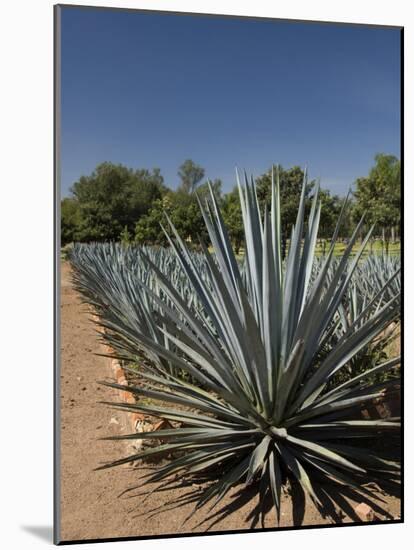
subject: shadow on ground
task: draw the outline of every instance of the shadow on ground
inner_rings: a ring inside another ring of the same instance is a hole
[[[23,525],[25,526],[21,526],[21,529],[27,532],[44,541],[48,542],[53,543],[53,530],[52,526],[29,526]]]

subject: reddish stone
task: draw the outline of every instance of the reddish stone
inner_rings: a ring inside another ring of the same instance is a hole
[[[145,418],[144,414],[140,413],[130,413],[130,418],[133,425],[135,428],[136,423],[140,421],[143,421]]]
[[[172,427],[172,425],[166,419],[162,419],[154,424],[153,429],[153,431],[155,431],[163,429],[171,429]]]
[[[125,378],[125,375],[123,369],[117,365],[114,368],[114,373],[116,380],[118,380],[122,378]]]
[[[375,514],[373,510],[370,506],[365,503],[360,503],[355,507],[355,511],[356,513],[362,521],[372,521],[377,518],[375,518]]]

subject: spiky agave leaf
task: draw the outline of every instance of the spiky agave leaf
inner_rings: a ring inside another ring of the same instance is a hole
[[[336,387],[328,385],[334,376],[387,327],[399,311],[399,294],[385,300],[360,322],[349,324],[339,338],[330,340],[331,331],[371,231],[365,237],[357,254],[351,259],[351,252],[362,226],[362,219],[352,236],[342,258],[334,264],[333,254],[338,228],[316,277],[311,277],[320,212],[317,191],[314,197],[309,219],[305,222],[305,195],[303,190],[284,270],[282,266],[280,227],[279,183],[277,174],[273,181],[271,209],[260,215],[254,182],[239,182],[246,246],[246,259],[242,278],[214,193],[205,205],[200,204],[216,258],[203,246],[208,277],[203,277],[197,264],[169,218],[167,235],[171,246],[205,313],[202,317],[180,298],[170,280],[146,257],[146,263],[174,309],[161,300],[155,323],[164,336],[164,343],[155,341],[137,328],[132,341],[193,377],[191,383],[171,374],[143,367],[143,386],[128,388],[138,396],[137,404],[111,404],[118,409],[138,411],[179,423],[176,429],[119,436],[114,439],[136,438],[161,439],[163,443],[101,467],[105,468],[151,456],[179,451],[179,455],[147,477],[147,482],[162,481],[177,473],[189,476],[212,471],[220,465],[221,476],[204,490],[196,507],[219,503],[232,487],[243,481],[256,487],[262,502],[270,492],[279,518],[281,486],[286,476],[297,481],[322,513],[330,513],[325,500],[335,499],[329,488],[334,487],[337,495],[346,492],[371,498],[373,493],[363,484],[381,478],[393,486],[398,478],[399,464],[371,453],[372,438],[399,431],[399,419],[370,420],[362,419],[361,410],[383,395],[391,383],[371,384],[369,372],[365,372]],[[397,359],[373,368],[384,370],[395,367]],[[139,396],[151,398],[151,404],[140,405]],[[321,346],[326,346],[327,338],[330,345],[321,358]],[[155,293],[148,287],[146,292],[150,298]],[[123,333],[124,326],[110,328]]]

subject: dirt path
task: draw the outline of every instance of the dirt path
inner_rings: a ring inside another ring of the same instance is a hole
[[[184,495],[185,489],[172,490],[150,496],[145,502],[139,497],[118,497],[126,488],[138,485],[143,468],[120,467],[97,472],[93,471],[98,465],[126,455],[126,447],[118,442],[98,441],[100,437],[122,433],[122,420],[117,413],[96,402],[101,400],[116,401],[116,395],[112,389],[98,385],[96,381],[111,376],[108,360],[93,354],[103,352],[90,317],[91,313],[71,286],[69,265],[63,262],[61,285],[61,490],[61,540],[73,540],[152,535],[207,531],[210,521],[197,528],[198,522],[205,519],[204,512],[197,513],[183,528],[181,523],[191,512],[192,504],[169,510],[167,506],[169,500]],[[250,522],[246,518],[257,502],[252,499],[241,508],[228,515],[212,527],[211,531],[250,529]],[[308,506],[302,524],[319,524],[328,523],[315,512],[312,506]],[[286,505],[281,520],[281,526],[292,525],[292,516],[298,516],[297,509],[293,514],[290,499],[286,498]],[[162,508],[163,513],[150,518],[135,516],[139,513],[147,512],[158,506]],[[396,499],[389,504],[395,513],[399,514],[399,503]],[[274,527],[274,516],[270,513],[265,527]],[[229,496],[227,503],[232,502]]]

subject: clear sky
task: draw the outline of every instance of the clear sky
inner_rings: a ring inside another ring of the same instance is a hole
[[[367,174],[377,152],[400,155],[400,33],[399,29],[201,16],[189,16],[95,9],[62,8],[62,195],[67,195],[70,187],[80,176],[89,174],[99,162],[110,161],[136,168],[160,168],[166,184],[175,189],[178,183],[177,168],[185,159],[190,158],[204,167],[209,178],[222,178],[225,192],[233,187],[235,165],[258,177],[273,164],[308,166],[310,177],[320,177],[322,186],[342,195],[357,177]]]

